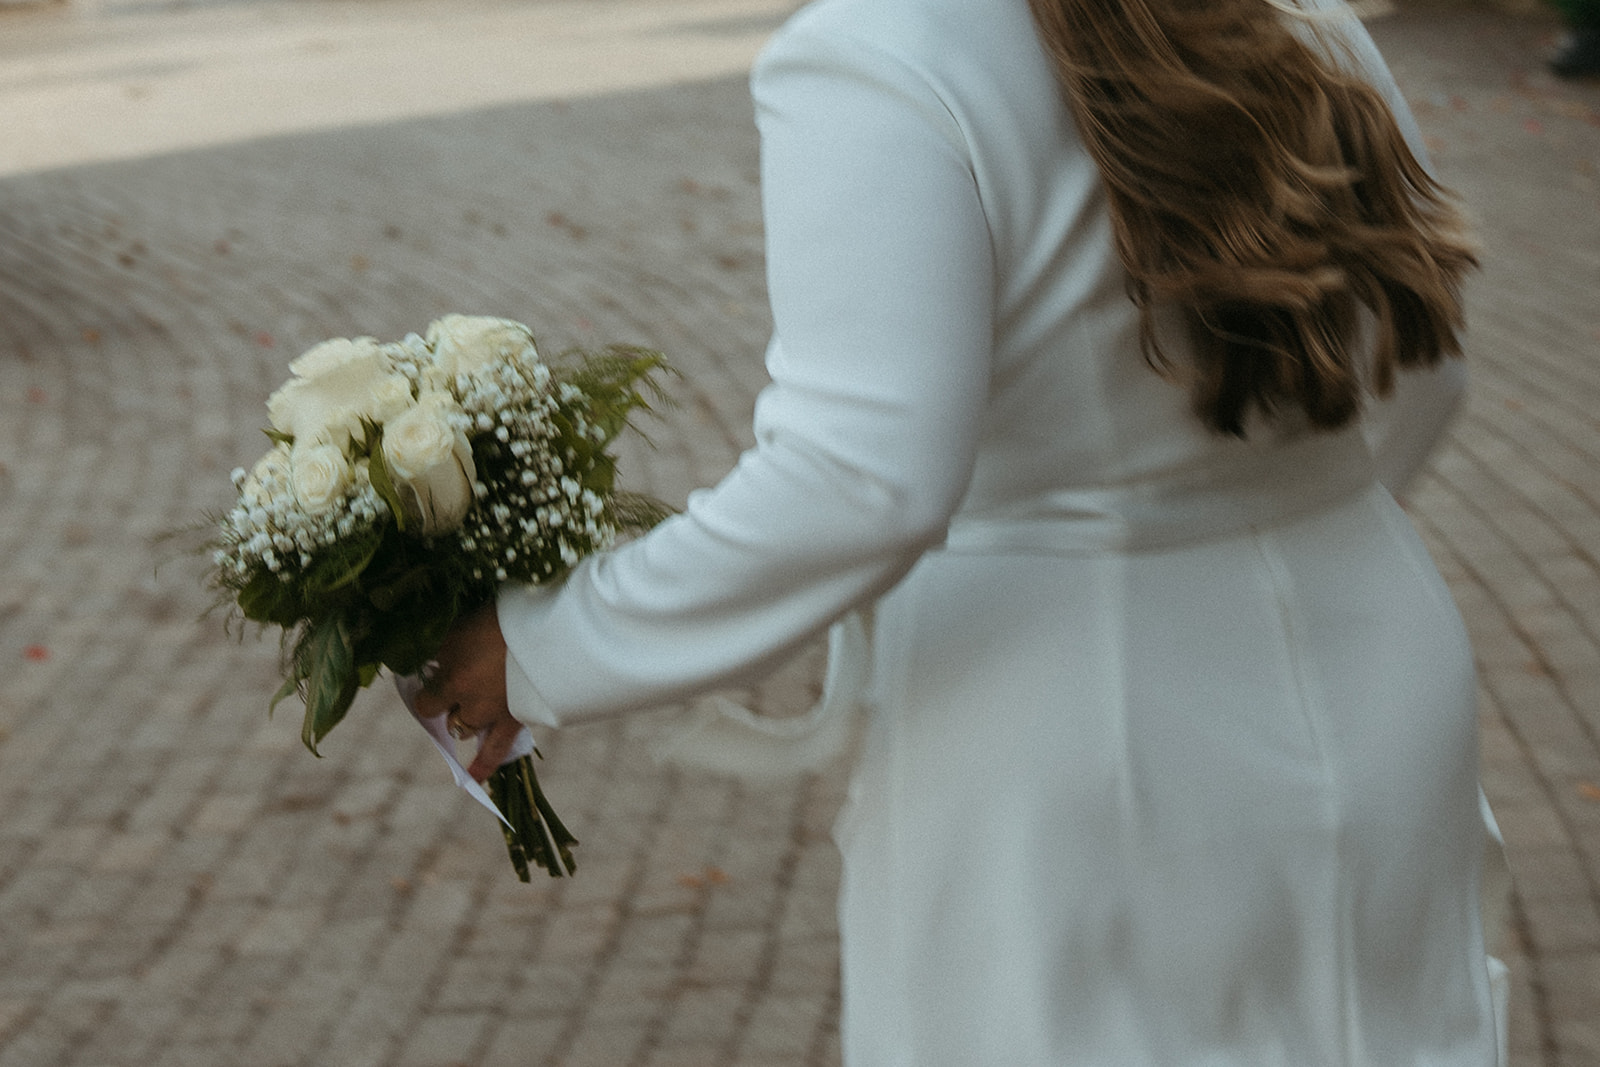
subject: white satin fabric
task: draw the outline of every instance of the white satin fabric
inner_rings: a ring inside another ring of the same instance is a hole
[[[1443,583],[1391,495],[1424,460],[1460,396],[1458,369],[1415,375],[1361,427],[1332,437],[1262,426],[1244,442],[1210,436],[1190,414],[1186,393],[1145,364],[1095,172],[1065,113],[1023,0],[819,0],[776,35],[754,71],[775,331],[752,449],[725,480],[642,540],[581,564],[559,590],[505,589],[499,601],[513,710],[527,722],[558,726],[675,701],[754,676],[851,610],[874,605],[870,718],[841,825],[845,1061],[852,1067],[1016,1067],[1228,1065],[1488,1067],[1500,1043],[1479,909],[1484,836],[1476,780],[1474,681],[1463,629]],[[1353,59],[1404,108],[1361,28],[1338,7],[1323,8]]]

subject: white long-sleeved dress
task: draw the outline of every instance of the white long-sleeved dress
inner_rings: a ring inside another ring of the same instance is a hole
[[[528,722],[559,725],[665,703],[744,678],[786,655],[849,609],[877,602],[873,713],[841,825],[845,1060],[852,1067],[1012,1067],[1230,1065],[1486,1067],[1497,1045],[1478,903],[1481,852],[1472,667],[1461,623],[1440,577],[1388,491],[1420,464],[1453,408],[1461,378],[1449,369],[1411,376],[1368,425],[1330,436],[1270,426],[1239,442],[1203,430],[1182,387],[1155,374],[1143,358],[1097,175],[1068,118],[1023,0],[819,0],[777,34],[754,70],[774,334],[752,449],[727,478],[644,539],[583,563],[559,590],[506,589],[499,600],[513,710]],[[1353,58],[1404,109],[1359,25],[1340,15]]]

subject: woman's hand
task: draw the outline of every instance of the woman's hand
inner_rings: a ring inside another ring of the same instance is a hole
[[[506,647],[493,602],[459,619],[445,638],[436,657],[436,666],[426,680],[416,702],[419,715],[430,718],[446,714],[449,732],[459,739],[475,735],[480,741],[467,773],[480,782],[489,777],[505,758],[522,725],[508,710],[506,687]]]

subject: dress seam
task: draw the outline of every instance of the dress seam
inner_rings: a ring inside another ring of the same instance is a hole
[[[1336,955],[1333,973],[1338,976],[1337,1007],[1340,1046],[1337,1063],[1353,1064],[1354,1022],[1349,985],[1348,934],[1349,902],[1346,898],[1345,880],[1336,874],[1343,870],[1344,837],[1339,827],[1338,794],[1327,747],[1317,720],[1317,713],[1327,711],[1315,694],[1317,688],[1309,683],[1310,668],[1305,658],[1301,637],[1304,627],[1292,602],[1293,580],[1270,528],[1252,529],[1252,540],[1264,563],[1282,632],[1284,645],[1296,695],[1296,704],[1311,740],[1324,787],[1322,808],[1333,835],[1334,859],[1334,951]]]

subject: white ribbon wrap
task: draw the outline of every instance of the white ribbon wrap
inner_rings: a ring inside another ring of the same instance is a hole
[[[417,712],[416,698],[424,685],[419,677],[397,675],[394,679],[396,689],[408,710],[429,736],[449,767],[455,783],[503,822],[510,825],[480,784],[470,776],[456,755],[456,740],[449,734],[446,714],[426,718]],[[537,751],[532,735],[525,727],[519,732],[502,764],[514,761]]]

